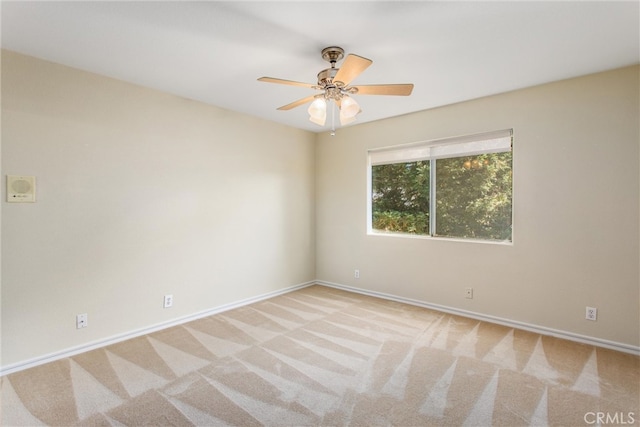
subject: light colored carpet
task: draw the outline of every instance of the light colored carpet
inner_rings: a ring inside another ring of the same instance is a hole
[[[164,426],[217,425],[247,426],[386,425],[409,426],[473,425],[482,426],[559,425],[566,426],[610,424],[638,425],[640,418],[640,359],[636,356],[544,336],[487,323],[320,286],[311,287],[172,328],[2,377],[2,425]]]

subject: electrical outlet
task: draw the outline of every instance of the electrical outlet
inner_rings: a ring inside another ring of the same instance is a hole
[[[79,329],[84,328],[88,326],[88,315],[89,314],[86,313],[82,314],[78,314],[76,317],[76,325],[77,329]]]
[[[165,308],[169,308],[172,307],[173,303],[173,295],[165,295],[164,298],[164,303],[163,307]]]
[[[591,307],[586,307],[586,316],[585,316],[587,320],[596,321],[597,319],[597,308]]]
[[[473,297],[473,288],[472,288],[468,287],[470,288],[465,288],[465,298],[470,299],[474,298]]]
[[[354,271],[354,278],[359,279],[360,277],[360,273],[358,269],[357,269],[355,270]]]

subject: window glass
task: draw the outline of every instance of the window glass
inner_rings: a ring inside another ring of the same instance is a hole
[[[512,169],[511,130],[430,142],[411,144],[370,151],[369,156],[371,183],[370,208],[371,232],[378,232],[423,235],[439,237],[503,241],[512,241]]]
[[[435,161],[436,169],[436,219],[434,235],[439,236],[494,240],[511,240],[512,218],[512,152],[506,152],[454,158],[439,159]]]
[[[372,167],[372,223],[373,229],[381,231],[417,234],[429,234],[429,186],[430,166],[429,161],[416,161],[412,162],[378,165]]]

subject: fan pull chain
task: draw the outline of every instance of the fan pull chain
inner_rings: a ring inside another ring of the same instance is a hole
[[[335,136],[335,111],[336,105],[335,101],[333,101],[331,110],[332,112],[332,126],[330,134],[331,136]]]

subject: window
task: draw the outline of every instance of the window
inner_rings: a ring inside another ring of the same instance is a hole
[[[370,179],[369,220],[369,231],[375,233],[398,233],[439,237],[503,241],[512,241],[512,130],[507,130],[476,135],[404,145],[369,151]]]

